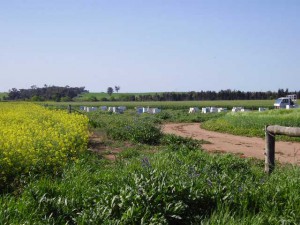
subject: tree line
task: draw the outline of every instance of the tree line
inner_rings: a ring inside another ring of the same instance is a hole
[[[203,91],[197,92],[193,91],[189,92],[165,92],[161,93],[141,94],[137,96],[133,95],[120,95],[119,99],[113,98],[114,100],[127,101],[178,101],[211,100],[262,100],[275,99],[280,97],[284,97],[287,95],[293,94],[297,95],[297,98],[300,98],[300,91],[291,92],[287,89],[280,89],[276,92],[269,91],[265,92],[245,92],[237,90],[232,90],[228,89],[226,90],[222,90],[218,92],[214,91]]]
[[[178,101],[223,100],[261,100],[274,99],[288,95],[295,94],[300,99],[300,91],[294,91],[292,92],[287,89],[278,89],[278,91],[256,92],[246,92],[237,90],[233,90],[229,89],[216,92],[217,91],[202,91],[198,92],[194,91],[186,92],[167,92],[143,94],[136,95],[126,94],[119,94],[116,96],[113,95],[113,88],[109,88],[108,92],[107,92],[110,96],[110,98],[97,99],[96,97],[90,99],[90,101],[162,101]],[[9,91],[7,96],[2,98],[5,100],[15,100],[48,101],[72,101],[76,97],[81,94],[90,92],[84,88],[86,87],[71,87],[67,86],[63,87],[55,86],[49,86],[45,85],[40,88],[34,85],[29,89],[19,89],[13,88]],[[120,91],[120,86],[115,87],[116,92]]]
[[[51,86],[43,85],[45,86],[40,88],[34,85],[29,89],[19,89],[13,88],[9,91],[7,96],[2,98],[4,98],[4,100],[22,100],[27,101],[25,100],[38,101],[70,101],[75,97],[82,93],[89,92],[84,88],[86,87],[71,87],[67,86],[63,87],[55,86]]]

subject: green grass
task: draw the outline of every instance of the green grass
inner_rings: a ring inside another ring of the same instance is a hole
[[[264,137],[264,129],[265,125],[278,125],[294,127],[300,127],[300,109],[296,109],[290,110],[283,109],[279,110],[271,110],[263,112],[253,112],[229,113],[223,116],[216,119],[207,121],[201,125],[204,128],[210,130],[238,135],[249,136]],[[291,140],[300,140],[298,138]],[[286,139],[292,139],[290,138],[283,138]]]
[[[84,154],[79,162],[68,166],[61,177],[46,177],[30,182],[19,196],[6,195],[1,197],[0,219],[3,224],[133,224],[200,224],[202,220],[206,224],[283,224],[298,224],[300,220],[300,198],[300,178],[300,171],[298,167],[278,167],[271,177],[266,176],[262,171],[263,167],[261,163],[254,163],[250,160],[237,158],[231,155],[212,155],[199,151],[186,151],[170,152],[162,149],[158,154],[131,156],[114,164],[109,163],[93,154]]]
[[[224,107],[230,109],[233,107],[242,106],[247,109],[251,109],[255,110],[260,107],[273,108],[274,100],[228,100],[224,101],[162,101],[140,102],[122,102],[124,101],[118,102],[119,101],[111,102],[41,102],[40,104],[59,107],[64,107],[66,108],[69,104],[75,107],[84,106],[125,106],[132,109],[135,107],[157,107],[163,109],[185,109],[187,113],[190,107],[199,107],[200,109],[203,107],[209,107],[213,106],[218,107]]]

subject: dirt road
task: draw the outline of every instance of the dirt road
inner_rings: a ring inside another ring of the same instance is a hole
[[[211,144],[203,144],[202,146],[204,150],[218,152],[228,152],[238,154],[242,157],[252,157],[260,159],[264,159],[264,152],[265,144],[264,139],[260,138],[239,136],[209,131],[200,128],[200,123],[180,123],[178,124],[167,124],[163,125],[163,132],[166,133],[174,134],[186,137],[190,137],[196,139],[202,139],[211,142]],[[300,143],[286,142],[276,141],[275,146],[275,158],[283,163],[287,163],[300,164]]]

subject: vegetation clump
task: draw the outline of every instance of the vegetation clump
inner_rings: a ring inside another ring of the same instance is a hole
[[[1,189],[10,184],[15,180],[26,174],[33,173],[58,173],[69,160],[75,160],[82,151],[87,149],[88,133],[88,118],[81,115],[70,114],[62,111],[50,111],[40,106],[29,103],[1,103],[0,114],[0,162],[1,168],[0,187]]]

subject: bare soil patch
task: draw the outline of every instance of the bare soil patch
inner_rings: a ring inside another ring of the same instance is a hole
[[[101,133],[94,132],[89,138],[88,149],[94,152],[95,152],[100,155],[104,158],[112,161],[116,160],[118,154],[122,151],[123,151],[123,148],[109,145],[107,142],[105,135]],[[131,145],[129,143],[125,143],[125,146],[122,147],[127,147]]]
[[[210,131],[205,130],[201,128],[199,123],[172,123],[163,125],[163,132],[166,133],[173,134],[185,137],[190,137],[194,139],[205,140],[210,142],[210,144],[202,144],[203,149],[210,152],[227,152],[236,154],[242,157],[251,157],[259,159],[264,159],[265,142],[263,138],[249,137],[239,136],[228,134]],[[288,142],[276,141],[275,146],[275,159],[282,163],[287,163],[300,164],[300,143],[292,142]]]

